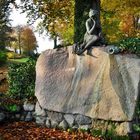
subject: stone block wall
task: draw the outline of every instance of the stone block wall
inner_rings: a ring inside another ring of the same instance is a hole
[[[74,114],[66,113],[51,111],[41,108],[41,107],[37,101],[36,108],[36,113],[35,111],[36,116],[36,123],[39,125],[45,126],[48,128],[57,128],[65,130],[71,128],[69,129],[78,130],[78,129],[85,130],[100,130],[103,132],[101,133],[106,133],[106,131],[111,130],[118,135],[128,135],[128,134],[133,132],[133,130],[132,126],[134,122],[123,122],[111,121],[96,119],[94,119],[90,117],[84,115],[78,114]]]
[[[35,120],[35,105],[30,103],[24,102],[24,105],[22,106],[17,106],[17,110],[13,112],[9,111],[2,109],[4,110],[0,110],[0,123],[2,123],[8,121],[8,122],[13,121],[25,121],[27,122]]]

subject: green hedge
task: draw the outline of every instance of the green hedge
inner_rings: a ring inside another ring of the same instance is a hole
[[[135,111],[138,121],[140,121],[140,100],[137,104],[137,106],[135,110],[136,112]],[[133,127],[134,131],[135,131],[140,134],[140,124],[136,123],[136,125],[134,122]]]
[[[123,49],[122,50],[122,51],[126,51],[131,53],[140,54],[140,38],[128,38],[121,40],[118,44],[119,48]]]
[[[18,63],[10,64],[9,67],[8,78],[9,86],[8,95],[13,98],[16,99],[23,99],[28,98],[34,96],[35,88],[35,76],[36,78],[35,67],[36,61],[32,59],[31,59],[25,63]]]
[[[5,52],[1,51],[0,54],[0,64],[4,64],[7,60],[7,56]]]

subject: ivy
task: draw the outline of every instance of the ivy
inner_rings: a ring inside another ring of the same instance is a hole
[[[6,62],[7,58],[7,56],[5,52],[1,51],[0,54],[0,64],[2,64]]]
[[[16,104],[11,104],[13,105],[5,105],[5,109],[10,112],[15,112],[19,109],[18,108]]]
[[[11,64],[9,65],[8,80],[9,86],[8,95],[13,98],[16,99],[21,99],[28,98],[34,96],[35,82],[35,67],[36,61],[32,59],[31,58],[28,62],[24,63],[17,63]]]
[[[136,118],[137,122],[133,124],[133,127],[134,131],[137,131],[135,132],[140,133],[140,122],[139,124],[140,120],[140,101],[139,101],[136,108],[136,115],[137,117]]]
[[[140,54],[140,38],[127,38],[122,40],[118,43],[119,47],[120,48],[124,51],[127,51],[133,53]]]

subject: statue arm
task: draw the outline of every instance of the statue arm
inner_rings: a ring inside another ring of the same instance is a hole
[[[91,20],[93,21],[93,25],[92,28],[90,28],[88,19],[86,22],[86,29],[88,33],[88,34],[92,34],[94,31],[96,23],[95,20]]]

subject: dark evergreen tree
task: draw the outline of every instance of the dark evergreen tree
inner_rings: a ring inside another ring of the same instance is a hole
[[[15,2],[13,1],[15,0],[0,0],[0,49],[4,49],[6,45],[6,41],[7,42],[11,39],[8,37],[8,33],[11,32],[10,22],[9,17],[11,10],[10,4]]]

